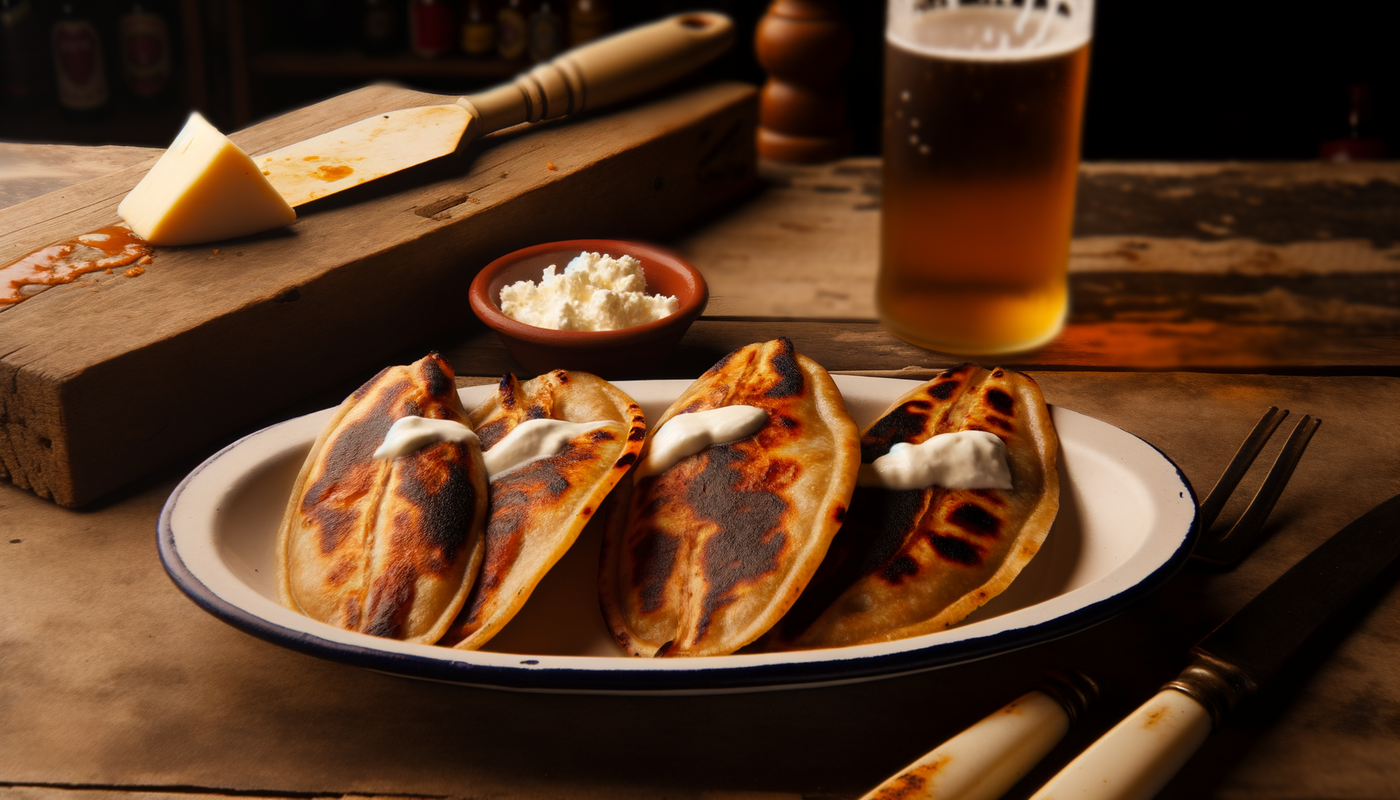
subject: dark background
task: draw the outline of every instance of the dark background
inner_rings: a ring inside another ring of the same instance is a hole
[[[1348,87],[1356,82],[1371,85],[1373,112],[1370,134],[1386,140],[1391,158],[1397,155],[1397,81],[1400,77],[1400,3],[1338,0],[1317,4],[1215,1],[1099,0],[1096,7],[1083,147],[1084,160],[1291,160],[1316,158],[1320,141],[1348,136]],[[859,152],[877,154],[884,3],[846,1],[844,5],[853,24],[856,50],[849,65],[853,124]]]
[[[1316,158],[1321,141],[1348,136],[1348,86],[1361,83],[1371,86],[1372,112],[1365,135],[1385,140],[1392,158],[1397,151],[1397,81],[1400,65],[1400,3],[1351,1],[1306,5],[1251,2],[1100,0],[1096,13],[1083,151],[1085,160],[1291,160]],[[466,93],[501,81],[528,65],[473,62],[456,55],[426,65],[405,51],[369,60],[359,52],[357,29],[362,0],[154,0],[169,19],[177,63],[171,93],[157,108],[138,108],[117,94],[110,109],[95,119],[65,118],[52,98],[26,105],[0,104],[0,140],[167,145],[191,108],[198,108],[225,131],[374,80],[388,80],[431,91]],[[856,154],[877,155],[884,16],[884,2],[841,0],[855,40],[845,79]],[[760,83],[766,77],[753,54],[753,30],[768,4],[759,0],[688,3],[671,0],[612,0],[615,22],[620,27],[704,5],[733,15],[742,38],[738,47],[708,74]],[[115,37],[115,19],[130,2],[88,2],[110,36]],[[60,0],[31,0],[46,13],[56,12]]]

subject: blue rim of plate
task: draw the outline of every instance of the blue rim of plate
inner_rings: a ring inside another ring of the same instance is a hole
[[[720,693],[818,687],[900,676],[987,658],[1062,638],[1105,621],[1159,588],[1179,570],[1189,558],[1199,533],[1199,512],[1193,512],[1188,528],[1173,553],[1156,570],[1119,592],[1042,622],[972,638],[886,654],[711,668],[696,662],[696,669],[578,669],[543,665],[556,657],[518,656],[518,664],[506,666],[425,657],[339,642],[268,621],[220,597],[191,571],[179,553],[171,519],[185,489],[207,468],[251,438],[289,423],[283,422],[241,438],[205,460],[179,483],[163,507],[156,528],[159,559],[175,585],[199,607],[240,631],[291,650],[340,663],[395,675],[476,687],[539,692],[621,694]],[[1198,506],[1194,489],[1180,467],[1158,448],[1130,432],[1111,426],[1147,446],[1174,470],[1194,509]],[[635,659],[599,659],[603,661],[639,661]]]

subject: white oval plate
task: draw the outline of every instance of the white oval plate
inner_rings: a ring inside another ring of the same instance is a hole
[[[406,643],[340,630],[282,607],[276,598],[274,542],[295,476],[332,409],[283,422],[243,438],[208,459],[181,482],[164,506],[157,529],[160,558],[176,585],[205,610],[245,632],[307,654],[405,676],[508,689],[581,693],[692,693],[729,692],[846,683],[910,673],[983,658],[1061,637],[1101,622],[1163,584],[1188,558],[1197,529],[1195,496],[1177,466],[1149,444],[1107,423],[1061,408],[1050,409],[1061,443],[1061,505],[1058,518],[1041,551],[1009,588],[954,629],[893,642],[821,650],[684,659],[627,658],[606,631],[595,592],[600,530],[591,525],[537,588],[518,616],[482,651],[471,652]],[[917,382],[889,379],[835,376],[851,414],[862,428]],[[639,403],[650,421],[658,418],[690,381],[635,381],[616,384]],[[472,408],[494,390],[494,385],[460,390],[466,408]]]

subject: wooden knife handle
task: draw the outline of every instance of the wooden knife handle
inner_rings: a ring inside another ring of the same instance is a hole
[[[458,100],[473,117],[467,136],[478,136],[521,123],[555,118],[607,105],[646,93],[682,77],[723,54],[734,42],[734,27],[728,17],[714,12],[690,12],[633,28],[569,51],[553,60],[537,66],[507,84]]]
[[[1212,728],[1211,714],[1204,705],[1182,691],[1170,688],[1163,690],[1104,735],[1054,777],[1033,796],[1031,800],[1068,800],[1146,800],[1156,795],[1207,738]]]
[[[1097,688],[1086,676],[1074,674],[1052,674],[1040,688],[1026,694],[957,735],[890,778],[861,800],[995,800],[1017,783],[1061,740],[1075,719],[1097,695]]]

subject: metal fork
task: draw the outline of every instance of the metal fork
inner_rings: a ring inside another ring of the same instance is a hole
[[[1202,533],[1193,553],[1194,559],[1220,567],[1230,567],[1239,562],[1259,539],[1265,521],[1275,505],[1321,421],[1305,414],[1295,427],[1250,503],[1235,523],[1226,530],[1218,532],[1212,529],[1227,501],[1266,444],[1290,411],[1271,406],[1256,425],[1199,508]]]

